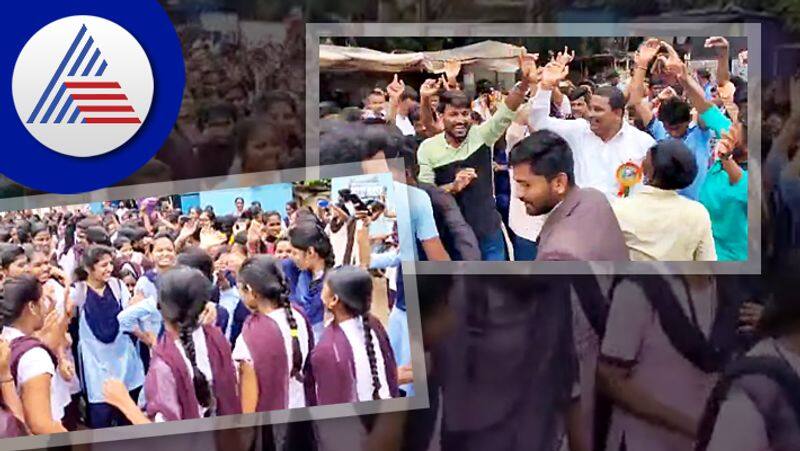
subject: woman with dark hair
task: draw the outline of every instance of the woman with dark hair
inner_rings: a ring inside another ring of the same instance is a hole
[[[238,286],[244,303],[252,313],[245,322],[242,333],[236,341],[232,356],[239,366],[243,413],[250,413],[311,406],[315,404],[314,381],[310,371],[308,357],[313,348],[313,333],[306,318],[292,306],[289,297],[289,288],[283,275],[280,262],[272,257],[263,255],[246,259],[238,273]]]
[[[158,289],[158,307],[164,319],[165,332],[153,350],[153,356],[144,387],[146,399],[146,413],[141,411],[119,380],[106,381],[104,392],[108,402],[120,409],[129,420],[135,424],[192,419],[215,416],[238,414],[242,412],[236,385],[236,376],[229,344],[218,328],[209,325],[201,326],[201,320],[211,289],[210,283],[206,276],[196,269],[178,265],[161,276]]]
[[[347,403],[399,397],[396,362],[386,333],[380,322],[370,313],[373,285],[372,279],[368,272],[359,268],[346,266],[332,270],[327,276],[322,293],[322,298],[326,308],[333,316],[333,321],[326,329],[311,355],[312,366],[315,375],[317,400],[320,405]]]
[[[680,140],[665,140],[651,147],[644,160],[642,170],[645,185],[629,197],[615,200],[612,204],[630,253],[631,261],[716,261],[716,255],[709,214],[703,205],[680,195],[677,191],[692,184],[697,172],[697,164],[690,150]]]
[[[45,328],[45,317],[50,313],[42,296],[42,288],[37,279],[30,275],[24,276],[6,280],[0,300],[0,319],[3,325],[2,339],[10,343],[11,348],[10,365],[11,381],[4,380],[3,384],[14,382],[19,393],[26,422],[32,434],[48,434],[68,431],[61,423],[64,413],[64,407],[70,403],[70,393],[56,371],[58,361],[52,350],[33,335]],[[13,407],[15,401],[10,397],[8,406]]]
[[[28,272],[29,263],[29,259],[23,247],[15,244],[13,244],[0,246],[0,273],[3,278],[13,278],[18,277]]]
[[[800,280],[797,276],[797,266],[800,262],[800,253],[794,251],[785,258],[768,279],[771,293],[759,326],[765,337],[744,357],[729,365],[711,394],[702,420],[695,449],[699,451],[763,451],[785,451],[796,450],[800,439],[800,305],[797,301],[800,290]]]
[[[30,232],[32,245],[38,250],[42,252],[50,258],[53,257],[53,245],[52,236],[47,224],[40,222],[35,222],[31,224]]]
[[[91,428],[100,428],[118,425],[130,424],[118,410],[106,402],[102,392],[103,382],[110,377],[122,380],[133,397],[137,396],[144,381],[144,371],[141,359],[133,342],[121,327],[118,315],[130,304],[131,296],[124,284],[118,279],[112,277],[114,249],[104,246],[95,245],[88,248],[82,258],[81,265],[75,272],[75,284],[70,294],[73,305],[78,308],[79,316],[78,349],[84,388],[88,400],[87,425]]]
[[[291,300],[301,307],[311,324],[314,331],[315,342],[319,340],[323,329],[324,311],[321,296],[323,280],[327,271],[334,266],[335,258],[330,240],[323,230],[318,224],[308,221],[302,221],[289,231],[289,239],[293,248],[292,258],[283,261],[283,269],[289,283]]]

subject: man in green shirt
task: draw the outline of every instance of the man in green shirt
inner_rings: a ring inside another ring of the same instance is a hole
[[[468,224],[472,227],[478,239],[483,261],[502,261],[507,259],[504,236],[501,228],[502,220],[496,209],[493,188],[492,146],[502,137],[514,118],[516,110],[523,104],[535,66],[532,55],[522,55],[519,63],[523,73],[522,80],[514,87],[493,116],[483,124],[472,127],[470,99],[461,91],[447,91],[440,98],[444,131],[424,141],[419,147],[418,156],[420,168],[419,181],[437,185],[454,195]],[[432,96],[437,93],[438,86],[428,80],[420,90],[422,108],[430,108]]]

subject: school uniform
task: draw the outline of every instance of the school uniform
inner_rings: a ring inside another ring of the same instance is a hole
[[[93,428],[107,427],[116,424],[128,424],[127,420],[116,409],[105,403],[105,398],[102,392],[104,382],[110,378],[120,379],[130,391],[138,391],[144,382],[144,373],[143,364],[132,339],[121,327],[118,315],[128,304],[131,296],[120,280],[111,278],[106,285],[102,296],[89,288],[85,282],[79,282],[72,291],[72,301],[79,309],[79,360],[82,371],[84,388],[88,402],[88,425]]]
[[[372,376],[366,349],[363,325],[361,317],[356,317],[340,323],[331,323],[326,329],[311,355],[312,366],[315,375],[317,402],[322,405],[360,402],[373,400],[373,389]],[[372,329],[372,340],[380,384],[379,395],[380,399],[399,397],[397,382],[397,369],[394,356],[386,332],[378,320],[370,315],[368,320]]]
[[[253,366],[257,376],[259,397],[256,412],[307,407],[315,404],[315,389],[313,376],[310,370],[309,355],[313,348],[313,333],[308,322],[300,311],[294,310],[293,315],[297,325],[297,331],[302,359],[304,382],[290,376],[293,358],[291,331],[285,309],[277,309],[267,315],[260,313],[254,313],[246,320],[241,334],[237,339],[232,355],[236,363],[246,362]]]
[[[699,448],[708,451],[788,451],[796,449],[800,439],[800,411],[797,404],[800,379],[800,356],[775,339],[768,338],[758,343],[746,356],[763,361],[754,364],[754,369],[762,362],[770,362],[758,371],[743,374],[731,382],[721,400],[707,445]],[[785,375],[776,379],[770,377],[772,383],[765,383],[765,376],[769,374],[767,366],[783,368]],[[775,384],[779,379],[783,381]]]
[[[49,279],[45,284],[45,287],[52,287],[56,304],[55,307],[56,311],[62,316],[66,314],[64,300],[65,288],[60,283],[53,279]],[[80,380],[76,373],[76,376],[71,380],[66,382],[69,388],[69,394],[74,395],[80,393],[81,389],[80,384]],[[76,363],[75,357],[72,351],[69,350],[65,353],[64,358],[76,367],[75,362]]]
[[[18,393],[22,396],[23,385],[30,380],[44,374],[51,374],[50,391],[50,397],[51,413],[53,421],[60,422],[64,416],[65,407],[70,404],[71,400],[69,385],[56,370],[57,364],[57,358],[37,340],[26,336],[19,330],[10,326],[4,326],[1,337],[11,344],[11,356],[10,363],[12,375]]]
[[[154,422],[172,421],[241,413],[241,402],[237,392],[236,376],[229,344],[218,328],[211,326],[204,326],[193,331],[192,338],[195,346],[196,362],[198,368],[210,385],[214,399],[214,411],[201,407],[194,391],[192,366],[177,335],[167,331],[160,339],[153,351],[153,356],[144,386],[145,395],[147,399],[146,414]]]
[[[601,347],[602,359],[631,368],[630,381],[645,390],[657,401],[692,418],[699,419],[704,409],[705,402],[717,380],[717,373],[704,371],[688,360],[674,345],[649,297],[641,285],[633,281],[624,279],[614,288],[605,335]],[[616,406],[613,411],[607,446],[607,450],[618,451],[624,442],[628,450],[677,451],[692,449],[692,439],[639,418]],[[665,283],[665,287],[672,292],[680,310],[689,318],[693,327],[701,332],[704,337],[710,338],[718,307],[717,290],[713,282],[698,290],[691,290],[680,282],[681,278],[671,277]]]

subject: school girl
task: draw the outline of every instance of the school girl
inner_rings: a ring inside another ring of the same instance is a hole
[[[21,401],[17,392],[13,376],[10,370],[11,347],[8,341],[0,339],[0,438],[9,438],[27,435],[27,430],[23,420],[24,418],[24,413]]]
[[[114,249],[105,246],[95,245],[89,247],[83,255],[81,265],[75,272],[76,282],[70,293],[73,306],[78,309],[79,325],[78,361],[81,367],[82,380],[88,403],[87,416],[87,425],[91,428],[100,428],[129,423],[119,411],[105,401],[102,391],[104,381],[110,378],[116,378],[122,380],[128,390],[136,397],[144,381],[144,371],[142,362],[131,336],[121,329],[118,314],[126,308],[131,300],[131,296],[121,280],[112,277]]]
[[[57,359],[55,354],[33,335],[45,326],[45,318],[49,312],[46,304],[43,300],[43,293],[41,285],[33,275],[24,275],[16,278],[7,279],[3,285],[3,293],[0,299],[0,318],[3,324],[2,339],[10,343],[10,357],[9,366],[12,379],[19,393],[25,420],[32,434],[48,434],[68,431],[61,423],[64,413],[64,409],[71,401],[69,390],[57,372]],[[10,383],[4,379],[3,384]]]
[[[315,221],[302,221],[295,225],[289,232],[290,241],[293,248],[292,258],[284,260],[284,272],[289,283],[291,293],[290,300],[300,306],[311,324],[315,337],[315,342],[320,339],[324,326],[324,310],[321,295],[322,287],[325,274],[334,264],[334,255],[330,240],[322,228]]]
[[[196,269],[179,265],[160,276],[158,291],[158,305],[164,320],[165,331],[154,348],[151,363],[144,386],[147,403],[145,413],[140,410],[119,380],[111,380],[106,383],[106,399],[123,412],[128,419],[135,424],[181,420],[241,413],[241,403],[237,391],[236,375],[229,345],[219,329],[211,325],[201,326],[201,320],[211,288],[208,278]]]
[[[236,341],[233,356],[239,367],[243,412],[248,413],[304,407],[315,404],[314,380],[310,371],[308,357],[313,347],[313,332],[304,316],[290,304],[288,286],[284,278],[280,262],[270,256],[262,255],[246,259],[238,273],[238,286],[244,303],[252,313],[245,322],[242,333]]]
[[[399,397],[396,362],[386,332],[378,320],[369,313],[371,305],[373,284],[371,276],[363,269],[347,266],[331,270],[326,277],[322,292],[322,299],[326,309],[332,313],[333,321],[326,327],[321,339],[315,347],[311,355],[311,361],[317,388],[317,402],[321,405],[347,403]]]
[[[26,273],[28,269],[29,259],[23,247],[16,244],[5,244],[0,247],[0,274],[4,280],[5,279],[18,277]]]

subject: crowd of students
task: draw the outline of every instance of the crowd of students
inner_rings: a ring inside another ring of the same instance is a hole
[[[402,281],[390,274],[392,288],[373,277],[369,269],[397,269],[396,226],[374,228],[387,208],[376,200],[364,205],[352,192],[335,205],[323,200],[312,208],[288,202],[286,215],[262,211],[258,201],[247,207],[243,198],[236,198],[234,214],[216,217],[212,208],[192,208],[184,216],[167,201],[153,198],[108,205],[100,215],[83,211],[51,210],[37,214],[30,211],[5,213],[0,224],[0,317],[1,437],[8,437],[286,409],[392,398],[413,393],[408,332],[404,313],[380,319],[373,315],[373,295],[386,296],[393,311],[405,309]],[[344,240],[331,240],[338,233],[344,233]]]
[[[303,123],[305,53],[302,17],[290,17],[285,20],[286,32],[282,42],[267,36],[262,44],[248,44],[242,36],[235,37],[207,31],[192,23],[176,26],[183,48],[187,71],[186,87],[179,115],[172,133],[154,158],[123,183],[130,184],[189,179],[302,167],[305,162]]]
[[[434,212],[426,220],[434,221],[448,257],[461,260],[520,260],[746,261],[748,255],[747,84],[740,76],[731,76],[728,40],[711,36],[704,45],[717,53],[717,73],[713,77],[706,69],[690,70],[688,61],[668,42],[646,38],[634,55],[630,77],[623,83],[616,71],[599,78],[570,79],[574,51],[553,52],[550,62],[539,61],[538,54],[520,55],[521,80],[509,91],[497,90],[486,80],[478,81],[476,99],[464,92],[459,82],[460,62],[449,61],[441,78],[426,80],[416,91],[396,75],[388,86],[372,90],[360,108],[345,108],[326,101],[321,107],[321,161],[332,163],[370,159],[377,142],[371,135],[387,135],[379,140],[395,142],[391,157],[403,153],[410,167],[407,184],[424,189]],[[350,141],[366,140],[363,152],[348,150],[348,135],[355,135]],[[560,148],[549,153],[541,148]],[[596,244],[607,243],[605,250]]]

